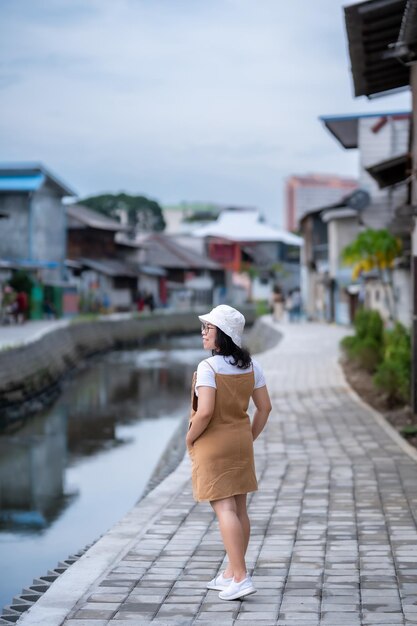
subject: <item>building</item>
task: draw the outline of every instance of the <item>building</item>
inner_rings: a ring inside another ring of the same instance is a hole
[[[299,258],[302,239],[294,234],[273,227],[262,221],[259,211],[251,209],[227,209],[221,213],[218,219],[210,224],[193,231],[193,237],[204,239],[207,253],[211,259],[221,264],[231,277],[228,288],[233,291],[233,286],[246,286],[250,298],[256,300],[270,300],[274,285],[278,283],[285,292],[300,286]]]
[[[288,178],[285,183],[285,228],[289,231],[298,231],[300,220],[304,214],[316,208],[337,202],[357,188],[358,184],[355,179],[339,177],[335,175],[312,174],[308,175],[293,175]]]
[[[168,235],[185,235],[192,231],[193,228],[201,226],[217,218],[220,212],[224,207],[213,203],[191,202],[183,202],[176,205],[165,205],[163,208],[163,213],[166,226],[164,233]]]
[[[218,263],[212,260],[206,255],[186,246],[178,244],[173,238],[161,233],[150,233],[139,235],[134,239],[130,239],[124,233],[119,233],[116,238],[121,253],[126,262],[137,267],[139,274],[138,290],[142,293],[151,293],[156,303],[177,308],[186,308],[193,305],[214,305],[219,303],[225,288],[225,275],[223,267]]]
[[[5,269],[26,269],[35,273],[43,283],[56,283],[64,279],[66,251],[66,220],[63,198],[75,195],[73,190],[61,181],[40,163],[19,163],[17,164],[0,164],[0,212],[7,217],[0,220],[0,264]]]
[[[120,252],[115,240],[116,233],[126,231],[127,227],[117,221],[87,207],[79,204],[66,205],[67,223],[68,251],[66,264],[71,276],[71,281],[77,285],[79,298],[78,308],[82,311],[106,311],[111,310],[128,311],[135,307],[137,291],[138,273],[137,268],[130,265],[120,258]]]
[[[369,202],[369,194],[357,189],[339,202],[309,211],[301,219],[300,228],[304,241],[301,258],[301,287],[307,318],[344,324],[352,322],[358,303],[359,285],[352,282],[351,268],[343,266],[341,259],[341,252],[357,235],[359,227],[359,214]]]
[[[410,233],[406,230],[401,232],[395,223],[398,210],[407,204],[409,191],[407,168],[411,115],[409,111],[393,111],[389,112],[352,115],[324,116],[319,118],[344,149],[359,149],[359,174],[358,178],[361,191],[369,195],[369,201],[362,206],[357,213],[356,232],[352,228],[352,223],[347,226],[350,238],[354,239],[361,229],[369,228],[376,229],[386,228],[403,239],[403,258],[396,266],[393,277],[394,293],[389,293],[378,277],[371,273],[365,277],[363,297],[365,301],[374,303],[385,319],[390,319],[391,301],[394,299],[399,320],[406,325],[410,325],[410,292],[411,288],[409,266],[410,244]]]
[[[369,98],[386,94],[397,90],[411,87],[412,99],[412,128],[417,129],[417,0],[370,0],[345,7],[345,17],[355,96],[365,95]],[[417,209],[417,182],[415,174],[417,166],[417,139],[414,131],[410,143],[411,168],[409,173],[410,187],[409,201],[396,211],[398,219],[405,221],[402,228],[408,228],[411,238],[411,286],[412,372],[411,384],[412,388],[411,400],[413,412],[417,415],[417,224],[416,219]]]
[[[396,208],[405,202],[408,190],[406,185],[400,185],[401,180],[397,179],[394,187],[385,185],[381,187],[377,179],[382,174],[380,170],[387,169],[388,161],[401,169],[401,160],[403,160],[402,170],[405,175],[405,161],[409,148],[411,113],[407,111],[396,111],[392,112],[329,116],[319,117],[326,128],[344,149],[359,149],[359,174],[358,178],[359,188],[370,193],[371,201],[362,215],[363,224],[371,228],[379,228],[388,227],[395,216]],[[381,164],[386,162],[385,169]]]

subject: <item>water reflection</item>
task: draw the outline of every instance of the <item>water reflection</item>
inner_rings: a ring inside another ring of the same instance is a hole
[[[192,372],[204,353],[199,349],[200,337],[173,339],[160,349],[114,352],[89,362],[85,368],[65,384],[62,394],[53,406],[27,421],[16,432],[0,435],[0,606],[6,603],[36,576],[43,574],[61,559],[94,540],[125,514],[141,495],[161,455],[180,420],[187,418],[189,388]]]
[[[68,503],[70,494],[64,494],[64,473],[67,452],[65,430],[65,413],[60,406],[46,418],[38,416],[23,426],[19,432],[11,436],[1,436],[0,441],[0,529],[9,528],[21,529],[26,528],[43,528],[54,519]]]

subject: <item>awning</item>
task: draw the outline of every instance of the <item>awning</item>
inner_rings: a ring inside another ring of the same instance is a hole
[[[164,268],[155,266],[145,265],[139,265],[138,267],[138,271],[140,274],[152,276],[157,277],[163,277],[167,275],[167,271]]]
[[[350,116],[322,116],[319,118],[330,132],[345,149],[353,149],[358,147],[358,123],[361,116],[357,115]]]
[[[399,36],[405,10],[407,4],[406,0],[370,0],[344,8],[355,96],[365,95],[370,97],[390,91],[403,89],[409,85],[410,79],[410,68],[399,62],[395,49]]]
[[[59,267],[59,263],[55,261],[37,261],[24,259],[20,260],[0,259],[0,268],[5,269],[24,269],[28,270],[49,269],[54,269]]]
[[[412,167],[410,154],[406,153],[380,162],[372,166],[365,168],[376,181],[381,189],[403,182],[410,176]]]

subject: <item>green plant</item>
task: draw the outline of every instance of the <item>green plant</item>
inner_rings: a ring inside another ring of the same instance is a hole
[[[367,337],[371,337],[382,344],[383,340],[384,327],[382,318],[377,311],[360,308],[357,312],[354,319],[354,325],[356,333],[356,337],[359,339],[364,339]]]
[[[90,321],[95,321],[99,319],[101,314],[97,313],[82,313],[70,319],[70,323],[73,324],[82,323]]]
[[[395,237],[386,229],[375,230],[369,228],[359,234],[354,241],[343,249],[341,255],[343,264],[352,266],[352,277],[355,281],[361,274],[376,270],[377,273],[385,292],[386,300],[390,315],[393,320],[396,317],[395,300],[389,296],[394,293],[393,284],[392,270],[394,266],[395,259],[401,255],[402,249],[402,244],[400,239]]]
[[[256,309],[255,309],[257,318],[259,316],[261,316],[270,313],[270,308],[267,300],[256,300],[255,305]]]
[[[381,344],[371,337],[367,337],[362,340],[358,341],[354,349],[353,355],[359,366],[371,373],[375,372],[381,360],[382,348]]]
[[[401,429],[401,434],[405,437],[413,437],[417,435],[417,425],[415,424],[408,424]]]
[[[345,336],[341,341],[341,346],[346,353],[349,359],[352,359],[355,346],[357,340],[356,336]]]
[[[349,359],[355,361],[361,367],[372,373],[375,371],[382,359],[383,351],[383,321],[378,312],[364,309],[360,309],[357,313],[354,321],[355,335],[346,337],[342,339],[341,344]]]
[[[17,270],[9,281],[10,287],[11,285],[16,292],[23,291],[30,294],[33,283],[33,281],[30,275],[27,271],[23,270]]]
[[[374,378],[374,382],[377,387],[384,390],[387,394],[388,401],[391,405],[400,402],[409,402],[411,382],[411,339],[409,331],[401,324],[397,322],[392,330],[387,330],[384,334],[383,360],[378,366]]]

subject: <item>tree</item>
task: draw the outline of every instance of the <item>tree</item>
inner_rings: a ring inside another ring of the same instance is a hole
[[[400,240],[392,235],[388,230],[384,229],[376,230],[369,228],[359,234],[356,239],[342,250],[342,262],[346,265],[353,265],[352,274],[352,278],[355,280],[362,274],[367,272],[376,271],[385,292],[386,300],[391,319],[396,319],[395,300],[394,295],[392,270],[394,266],[394,261],[402,253],[402,245]],[[389,291],[391,291],[392,299],[390,296]]]
[[[80,201],[80,203],[92,209],[112,218],[120,221],[123,214],[126,216],[127,222],[130,225],[133,232],[142,231],[146,232],[155,231],[163,231],[166,225],[161,207],[157,202],[144,196],[134,196],[124,193],[119,194],[105,194],[88,197]]]

